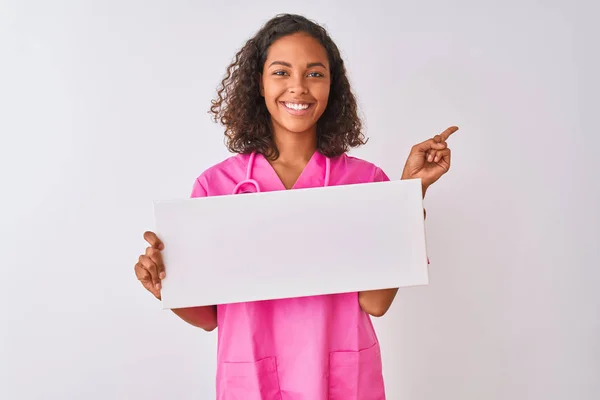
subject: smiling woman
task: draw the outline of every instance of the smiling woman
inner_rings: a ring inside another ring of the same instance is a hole
[[[192,197],[220,196],[255,191],[271,191],[388,181],[387,175],[375,164],[345,154],[348,150],[365,143],[356,105],[338,49],[323,28],[301,16],[283,15],[272,19],[238,52],[223,81],[211,108],[214,117],[224,125],[229,149],[237,154],[208,169],[197,178],[192,189]],[[219,399],[244,399],[253,400],[298,399],[383,400],[385,395],[379,342],[370,318],[383,316],[392,304],[397,289],[378,290],[190,308],[173,311],[188,323],[208,331],[218,328],[217,391]],[[451,157],[445,141],[456,129],[452,128],[414,147],[406,163],[403,179],[421,178],[424,189],[448,170]],[[149,291],[160,299],[160,281],[167,275],[160,255],[165,246],[153,232],[147,232],[145,236],[150,245],[135,267],[138,278]],[[318,253],[301,242],[292,244],[300,251]],[[268,254],[273,249],[261,248],[262,254]],[[360,245],[358,231],[356,242],[347,245]]]

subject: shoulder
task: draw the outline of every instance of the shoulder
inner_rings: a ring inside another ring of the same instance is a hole
[[[332,167],[344,177],[348,178],[352,177],[358,182],[370,182],[387,181],[389,179],[383,170],[375,164],[366,160],[353,156],[351,156],[345,153],[333,159],[332,160]]]
[[[340,156],[336,158],[336,161],[342,163],[346,166],[351,168],[364,169],[378,169],[379,167],[375,164],[366,160],[353,156],[352,156],[345,153]]]
[[[248,159],[248,155],[242,154],[237,154],[227,158],[220,162],[211,166],[204,171],[198,176],[197,180],[209,180],[215,177],[224,174],[228,174],[235,173],[241,170],[244,170]]]
[[[192,192],[192,197],[201,197],[219,194],[224,194],[229,188],[230,184],[240,179],[245,173],[248,155],[242,154],[237,154],[209,167],[200,174],[195,180]]]

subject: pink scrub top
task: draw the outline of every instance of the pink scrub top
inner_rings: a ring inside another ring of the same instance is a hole
[[[218,327],[217,371],[217,400],[383,400],[385,396],[380,347],[370,316],[360,309],[357,293],[340,294],[217,305]],[[285,190],[283,183],[267,160],[260,154],[241,154],[229,158],[205,171],[195,182],[191,197],[228,195],[247,192]],[[316,151],[292,189],[385,181],[390,180],[379,167],[346,154],[330,159]]]

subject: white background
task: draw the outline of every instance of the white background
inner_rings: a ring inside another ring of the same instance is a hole
[[[275,2],[107,1],[0,1],[0,245],[2,281],[0,323],[0,399],[206,399],[214,393],[216,331],[208,334],[185,324],[160,306],[136,281],[132,267],[144,247],[142,232],[153,227],[152,200],[188,197],[194,179],[206,168],[229,155],[223,145],[222,127],[212,123],[206,109],[235,51],[267,20],[279,12],[298,12],[325,24],[342,51],[368,127],[369,145],[352,153],[380,165],[392,179],[398,179],[410,147],[455,123],[462,129],[450,138],[454,168],[428,192],[428,246],[431,259],[430,286],[401,290],[389,314],[375,322],[382,344],[389,399],[421,400],[454,399],[596,399],[600,397],[599,192],[599,103],[598,6],[591,1],[495,1],[363,2],[333,1]]]

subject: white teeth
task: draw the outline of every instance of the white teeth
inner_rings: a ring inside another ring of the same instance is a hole
[[[294,110],[304,110],[308,108],[309,106],[310,105],[306,104],[288,103],[285,103],[286,107],[287,107]]]

